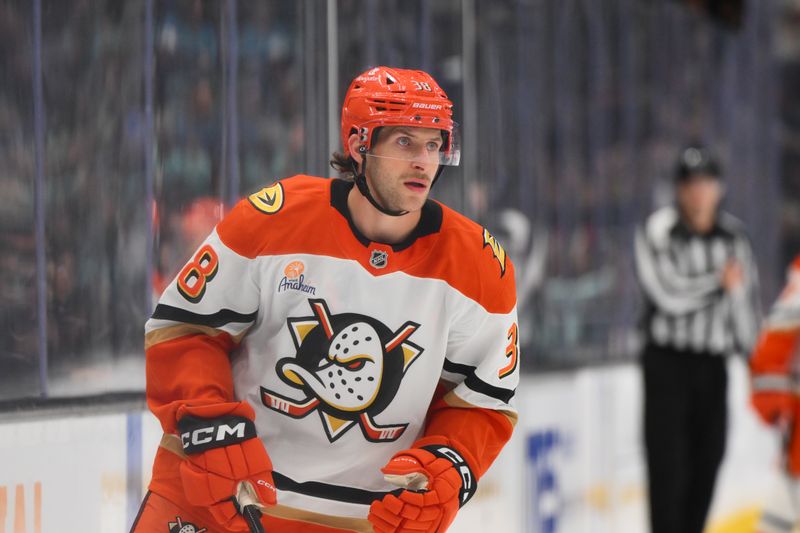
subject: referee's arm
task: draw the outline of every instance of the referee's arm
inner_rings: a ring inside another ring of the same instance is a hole
[[[635,237],[635,260],[637,274],[642,288],[646,295],[661,312],[672,315],[684,315],[704,308],[712,304],[721,287],[718,273],[712,273],[690,277],[678,273],[667,247],[650,239],[644,229],[638,227]]]

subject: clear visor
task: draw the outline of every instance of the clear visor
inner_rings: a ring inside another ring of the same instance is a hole
[[[367,156],[389,159],[418,162],[426,165],[447,166],[458,166],[460,161],[460,137],[458,125],[454,123],[452,131],[449,135],[449,142],[446,142],[442,134],[443,130],[438,130],[434,128],[411,126],[387,126],[385,130],[380,133],[377,144],[374,142]]]

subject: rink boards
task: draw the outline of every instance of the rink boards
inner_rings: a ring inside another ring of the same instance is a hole
[[[485,532],[566,533],[646,532],[646,487],[640,438],[641,388],[637,369],[633,364],[591,368],[524,378],[516,397],[521,417],[515,435],[489,473],[481,481],[477,495],[460,513],[450,531],[457,533]],[[7,418],[0,422],[0,531],[12,533],[71,532],[127,532],[148,482],[150,465],[160,436],[160,428],[152,415],[137,409],[127,412],[93,415],[91,411],[60,416]],[[730,439],[712,511],[711,530],[715,533],[744,531],[774,480],[778,439],[760,426],[747,405],[747,380],[742,362],[731,363]]]

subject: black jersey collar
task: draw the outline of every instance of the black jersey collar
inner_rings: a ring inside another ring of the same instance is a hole
[[[419,238],[439,232],[441,228],[443,213],[441,206],[429,198],[422,207],[420,221],[408,237],[402,242],[390,245],[393,251],[398,252],[409,247]],[[355,183],[341,179],[333,179],[331,186],[331,205],[345,217],[355,237],[366,247],[372,242],[360,232],[354,223],[347,204],[348,195]]]

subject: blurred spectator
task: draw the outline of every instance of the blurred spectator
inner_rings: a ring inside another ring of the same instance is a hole
[[[796,98],[800,91],[800,0],[782,0],[781,5],[782,12],[775,39],[777,56],[780,62],[782,86],[780,92],[782,97],[779,101],[781,121],[781,160],[783,181],[780,192],[782,203],[781,212],[782,264],[788,264],[800,246],[800,99]]]
[[[162,236],[168,234],[169,238],[163,240],[159,247],[159,253],[152,283],[154,296],[160,295],[205,238],[224,215],[224,205],[219,199],[212,197],[199,197],[180,212],[174,211],[169,211],[165,214],[168,218],[165,222],[157,218]]]
[[[301,165],[305,143],[302,127],[303,108],[301,79],[304,61],[296,44],[297,25],[295,9],[288,9],[287,4],[260,2],[239,5],[240,36],[239,41],[240,64],[239,103],[240,148],[242,156],[242,191],[250,191],[276,176],[297,173]],[[267,115],[270,120],[262,120]]]

